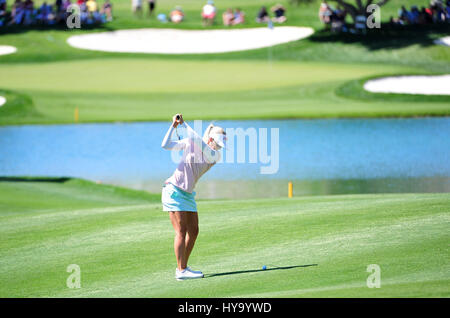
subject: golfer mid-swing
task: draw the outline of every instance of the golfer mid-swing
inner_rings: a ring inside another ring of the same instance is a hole
[[[183,155],[181,160],[171,177],[166,180],[162,190],[162,197],[163,211],[168,211],[175,231],[174,247],[177,263],[177,267],[175,277],[178,280],[190,279],[203,277],[203,273],[199,271],[195,271],[188,267],[188,260],[194,246],[199,231],[198,226],[198,218],[194,187],[201,176],[209,170],[214,164],[220,160],[220,154],[218,150],[225,146],[226,138],[224,129],[210,124],[206,130],[202,139],[184,120],[181,114],[177,114],[173,117],[173,121],[161,144],[162,148],[169,150],[183,151]],[[171,140],[172,133],[177,126],[185,124],[188,137],[174,141]]]

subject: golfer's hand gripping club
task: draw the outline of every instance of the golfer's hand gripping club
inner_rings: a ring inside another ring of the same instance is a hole
[[[183,114],[177,114],[173,116],[173,124],[172,124],[175,129],[178,125],[182,125],[184,122],[182,115]]]

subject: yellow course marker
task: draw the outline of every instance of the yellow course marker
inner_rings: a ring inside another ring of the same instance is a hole
[[[293,184],[294,183],[290,182],[288,184],[288,197],[291,198],[293,197]]]
[[[78,122],[79,118],[79,111],[77,106],[74,111],[74,121],[77,122]]]

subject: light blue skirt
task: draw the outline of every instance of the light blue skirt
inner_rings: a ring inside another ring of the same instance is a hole
[[[163,185],[162,192],[162,196],[161,200],[163,205],[163,211],[180,211],[197,212],[197,206],[195,201],[195,197],[196,193],[194,190],[192,194],[182,190],[170,183],[168,183]]]

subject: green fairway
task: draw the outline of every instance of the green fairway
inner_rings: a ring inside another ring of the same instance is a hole
[[[18,47],[17,53],[0,57],[0,95],[8,94],[7,102],[0,110],[0,125],[70,123],[74,122],[74,110],[79,109],[79,122],[130,121],[146,121],[165,120],[178,111],[197,119],[306,118],[337,117],[447,116],[450,112],[450,98],[443,96],[433,98],[386,94],[369,94],[362,89],[361,80],[378,76],[401,74],[440,74],[450,72],[450,48],[433,44],[433,40],[448,33],[449,27],[409,29],[395,33],[371,33],[364,37],[348,35],[334,35],[323,31],[317,16],[319,1],[293,8],[286,0],[288,21],[286,25],[313,27],[317,32],[309,38],[269,48],[222,54],[172,56],[152,54],[132,54],[99,52],[76,49],[69,46],[66,41],[69,36],[93,32],[133,28],[160,28],[201,29],[200,9],[205,1],[195,0],[182,2],[186,13],[186,21],[178,25],[160,23],[154,19],[133,17],[129,1],[122,0],[114,2],[116,20],[97,29],[66,30],[46,28],[21,28],[1,36],[0,43]],[[229,0],[218,3],[219,14],[228,7],[240,6],[247,14],[247,22],[243,27],[258,27],[253,17],[261,5],[271,6],[273,2],[248,0],[238,2]],[[395,15],[402,2],[392,0],[382,8],[382,20],[387,21],[390,15]],[[168,12],[177,4],[176,0],[158,3],[157,12]],[[224,28],[219,21],[213,28]],[[407,0],[411,4],[422,4]]]
[[[199,200],[200,235],[190,263],[193,267],[203,270],[206,277],[202,280],[179,282],[174,279],[173,230],[167,215],[161,211],[160,196],[78,180],[69,180],[64,182],[0,181],[0,265],[0,297],[364,297],[450,297],[449,252],[448,248],[450,212],[450,194],[407,194],[347,195],[230,201],[226,200]],[[66,270],[70,264],[79,264],[81,272],[81,289],[70,289],[65,285],[69,274]],[[378,264],[381,270],[381,288],[368,288],[365,283],[369,274],[366,270],[369,264]],[[261,271],[262,265],[267,265],[267,271]]]

